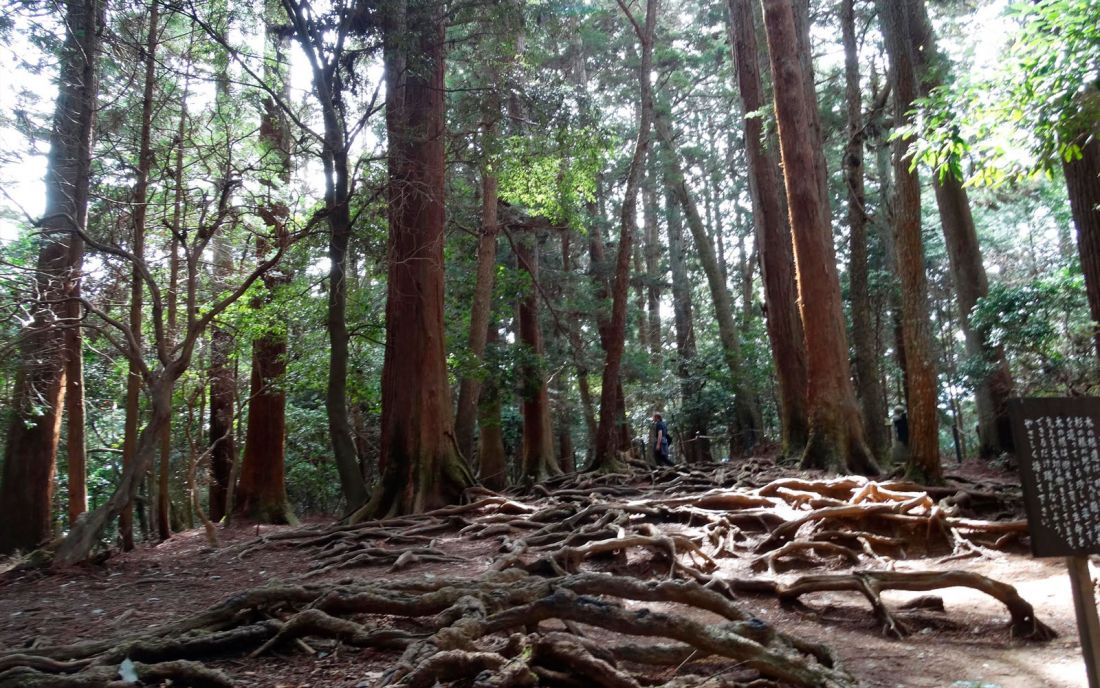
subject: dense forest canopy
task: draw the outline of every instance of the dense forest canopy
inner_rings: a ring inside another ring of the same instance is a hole
[[[931,485],[963,457],[1011,457],[1005,402],[1012,396],[1095,395],[1100,309],[1100,9],[1095,1],[635,0],[272,0],[268,1],[1,0],[0,288],[2,464],[0,552],[29,551],[48,542],[59,562],[79,562],[103,543],[167,538],[182,529],[237,519],[284,523],[315,514],[361,519],[419,512],[460,502],[471,486],[531,485],[574,470],[617,471],[633,461],[659,460],[666,437],[675,462],[701,463],[772,454],[794,465],[870,475],[894,472]]]

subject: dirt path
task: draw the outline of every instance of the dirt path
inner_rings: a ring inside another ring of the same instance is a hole
[[[1078,688],[1086,683],[1080,656],[1068,576],[1061,560],[1034,560],[1017,544],[1012,551],[982,550],[984,555],[943,563],[942,554],[898,559],[892,568],[898,571],[967,570],[1013,585],[1034,606],[1036,617],[1059,634],[1053,641],[1039,642],[1010,638],[1007,611],[1002,603],[972,588],[954,587],[935,591],[944,609],[895,613],[912,633],[902,640],[884,638],[864,596],[848,592],[820,592],[803,596],[804,609],[782,608],[773,595],[738,594],[736,604],[786,634],[823,643],[831,647],[860,685],[875,688],[913,687],[1000,688]],[[142,546],[132,553],[114,555],[104,563],[53,575],[27,574],[0,583],[0,654],[89,640],[130,637],[152,627],[194,614],[240,591],[279,582],[299,583],[316,567],[320,550],[271,542],[250,548],[256,537],[291,533],[283,527],[222,529],[222,549],[209,549],[200,530],[179,534],[160,546]],[[311,654],[289,646],[258,657],[234,656],[210,661],[233,677],[233,685],[273,688],[372,687],[394,663],[393,653],[324,643]],[[430,555],[391,571],[393,564],[355,566],[308,578],[310,583],[418,579],[428,576],[478,578],[501,560],[502,538],[460,534],[457,527],[431,536],[430,549],[448,560],[434,561]],[[785,584],[809,573],[844,573],[854,569],[825,559],[815,569],[797,568],[777,574],[752,569],[754,556],[715,556],[716,567],[707,573],[716,580],[773,580]],[[585,568],[646,577],[667,574],[667,562],[644,548],[606,561],[598,557],[586,559]],[[698,528],[680,523],[660,527],[662,533],[702,539]],[[883,592],[882,600],[892,610],[923,593]],[[678,605],[660,602],[626,602],[627,610],[673,611]],[[653,486],[648,493],[650,502],[669,494],[690,495],[691,491]],[[501,513],[476,518],[467,514],[465,524],[503,521]],[[647,673],[649,680],[669,680],[685,667],[672,667],[665,674]],[[856,566],[862,569],[883,568],[882,563],[862,560]],[[691,660],[696,672],[706,676],[705,662]],[[689,614],[709,624],[716,620],[696,611]],[[681,551],[679,560],[691,559]]]

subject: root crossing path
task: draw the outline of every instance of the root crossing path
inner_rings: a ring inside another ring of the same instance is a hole
[[[847,667],[823,633],[809,637],[777,620],[810,618],[828,628],[831,605],[821,606],[817,594],[844,595],[845,626],[870,638],[889,637],[901,646],[914,631],[952,627],[942,597],[924,595],[896,605],[882,598],[885,591],[929,592],[961,587],[998,604],[1001,643],[1027,645],[1049,641],[1057,635],[1012,585],[958,566],[960,562],[996,558],[1021,549],[1026,534],[1017,491],[963,481],[932,490],[908,483],[784,473],[764,459],[742,464],[656,470],[640,465],[623,474],[570,474],[524,491],[498,494],[475,487],[462,505],[391,520],[279,530],[194,554],[209,572],[262,564],[263,584],[224,589],[218,602],[175,609],[171,619],[139,624],[125,598],[142,596],[142,578],[103,590],[119,611],[94,631],[67,636],[42,624],[0,634],[0,688],[160,685],[226,687],[230,686],[471,687],[719,688],[781,686],[836,688],[877,684]],[[114,575],[99,569],[38,577],[8,575],[5,594],[64,585],[94,585]],[[155,569],[167,577],[175,562],[166,555]]]

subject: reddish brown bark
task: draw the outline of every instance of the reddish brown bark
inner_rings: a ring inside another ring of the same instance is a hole
[[[817,102],[815,76],[814,72],[811,33],[810,0],[795,0],[792,5],[798,50],[798,56],[803,75],[802,84],[807,110],[807,119],[810,127],[807,133],[811,138],[816,174],[821,202],[822,222],[827,226],[831,226],[830,196],[828,190],[828,172],[824,149],[820,112]]]
[[[790,230],[783,213],[781,184],[777,174],[778,166],[774,150],[766,144],[762,118],[746,115],[743,119],[744,141],[747,151],[754,220],[764,282],[767,330],[774,360],[779,391],[779,412],[784,455],[801,455],[808,438],[806,399],[807,374],[804,332],[797,308],[797,289],[794,276],[794,261]],[[731,47],[737,67],[737,77],[742,100],[742,111],[747,114],[755,113],[767,106],[761,82],[755,26],[749,0],[729,0],[729,30]]]
[[[807,345],[809,439],[802,460],[803,467],[844,467],[857,473],[878,474],[878,469],[866,444],[862,421],[852,386],[836,262],[830,227],[824,223],[808,111],[817,105],[806,103],[803,70],[799,62],[794,19],[790,0],[764,0],[765,20],[775,88],[775,104],[787,192],[789,219],[793,235],[800,309]]]
[[[230,360],[234,345],[233,335],[215,322],[210,335],[209,401],[208,440],[211,447],[210,457],[209,514],[212,521],[218,522],[227,514],[229,489],[233,464],[236,457],[235,435],[233,428],[236,387],[236,374]],[[224,237],[219,235],[214,241],[214,281],[223,291],[233,268],[230,250]]]
[[[276,329],[253,341],[252,350],[251,394],[249,402],[249,414],[239,480],[234,495],[234,511],[253,521],[268,523],[292,523],[296,521],[288,505],[285,484],[285,393],[281,386],[286,370],[287,339],[284,331]]]
[[[457,501],[473,479],[456,449],[447,375],[443,319],[444,157],[444,24],[442,3],[406,2],[387,18],[384,28],[389,179],[387,190],[390,231],[386,322],[387,336],[382,378],[382,482],[369,503],[359,512],[365,516],[421,512]]]
[[[951,175],[941,176],[937,174],[932,180],[940,216],[967,354],[971,357],[983,361],[988,372],[985,377],[976,380],[975,399],[978,416],[979,454],[986,458],[1012,451],[1014,446],[1007,403],[1013,392],[1014,385],[1003,349],[992,344],[988,333],[974,328],[970,321],[970,315],[978,300],[988,295],[988,282],[967,192],[961,180]],[[934,31],[923,0],[905,0],[910,9],[910,32],[921,94],[925,96],[942,84],[950,65],[937,49]]]
[[[523,423],[522,473],[525,479],[536,482],[561,473],[554,456],[549,397],[543,361],[544,353],[543,338],[539,321],[539,257],[537,236],[530,232],[524,232],[514,243],[517,259],[532,281],[519,304],[518,315],[519,340],[526,347],[519,370],[521,407]]]
[[[272,322],[253,340],[248,422],[239,479],[234,497],[234,511],[254,521],[270,523],[296,522],[288,503],[285,484],[286,395],[283,386],[287,365],[288,340],[284,323]],[[270,236],[281,242],[286,241],[289,210],[280,197],[290,180],[290,133],[282,111],[271,96],[264,99],[259,135],[259,142],[266,166],[268,197],[258,211]],[[277,89],[284,102],[289,102],[288,50],[290,41],[283,33],[273,30],[278,18],[267,17],[268,58],[265,79],[271,87]],[[271,302],[280,286],[290,283],[293,275],[286,269],[263,275],[264,292],[252,305],[257,308]],[[258,262],[262,262],[271,248],[265,239],[258,238],[256,244]]]
[[[864,133],[859,65],[855,31],[854,0],[842,0],[840,18],[845,54],[845,67],[847,122],[847,140],[843,164],[847,189],[847,214],[850,231],[849,244],[850,254],[849,279],[856,392],[860,402],[868,443],[876,457],[884,457],[889,446],[878,353],[873,322],[874,313],[869,284],[868,236],[864,175]]]
[[[938,436],[937,379],[928,303],[928,288],[921,233],[920,186],[917,171],[911,170],[908,155],[910,141],[899,137],[894,143],[893,160],[895,190],[894,217],[894,234],[898,273],[901,286],[902,327],[905,349],[909,435],[908,477],[930,483],[942,481]],[[910,111],[913,103],[919,95],[915,47],[909,35],[911,20],[909,3],[879,0],[878,4],[887,53],[890,57],[895,113],[900,118]]]

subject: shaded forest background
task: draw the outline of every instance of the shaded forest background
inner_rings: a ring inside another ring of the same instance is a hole
[[[415,512],[457,501],[475,481],[497,490],[584,468],[612,471],[630,456],[652,461],[651,415],[664,414],[678,462],[724,461],[772,451],[800,465],[868,474],[896,470],[927,484],[942,479],[944,462],[1011,455],[1003,402],[1010,396],[1095,394],[1100,162],[1097,134],[1100,10],[1089,0],[1044,0],[1019,7],[983,2],[678,2],[352,0],[255,2],[4,1],[0,26],[7,83],[0,113],[2,391],[4,439],[0,552],[26,551],[67,532],[57,556],[79,561],[101,541],[168,538],[172,532],[234,516],[274,523],[320,514],[357,518]],[[908,447],[893,438],[895,408],[908,414]],[[27,184],[45,165],[46,185]]]

